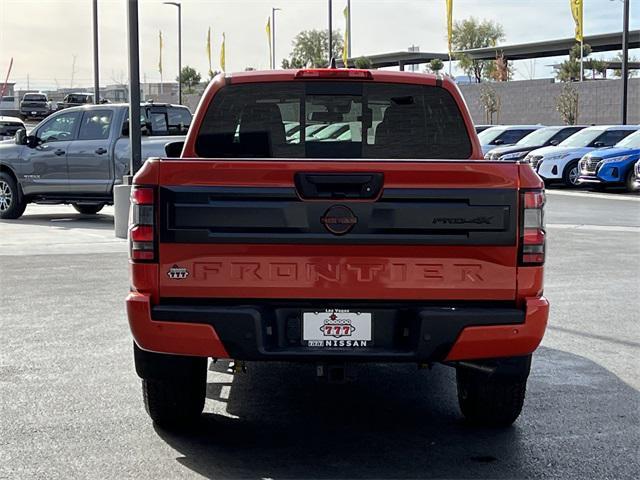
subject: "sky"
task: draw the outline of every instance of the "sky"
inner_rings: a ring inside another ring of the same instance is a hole
[[[30,89],[91,86],[93,82],[91,0],[0,0],[0,74],[3,81],[12,56],[14,61],[10,79],[19,88],[26,88],[28,77]],[[183,65],[191,65],[205,77],[208,67],[205,45],[208,27],[212,30],[212,69],[219,69],[219,55],[222,32],[226,34],[226,71],[243,70],[247,67],[269,68],[268,46],[265,26],[272,7],[278,7],[276,51],[278,65],[289,54],[294,37],[300,30],[328,28],[328,0],[182,0]],[[352,0],[352,56],[405,50],[412,45],[418,45],[421,51],[446,52],[445,0]],[[506,34],[504,45],[571,37],[575,31],[568,0],[454,0],[454,21],[473,16],[500,22]],[[163,61],[163,80],[174,80],[177,74],[177,9],[158,0],[139,0],[140,70],[141,81],[160,81],[158,33],[161,29],[164,38]],[[127,0],[98,0],[99,8],[100,84],[127,83]],[[622,0],[584,0],[585,35],[621,31]],[[516,79],[551,76],[550,64],[556,63],[557,59],[548,58],[516,63]],[[333,29],[344,30],[343,10],[347,0],[333,0]],[[630,29],[640,29],[640,9],[632,6]]]

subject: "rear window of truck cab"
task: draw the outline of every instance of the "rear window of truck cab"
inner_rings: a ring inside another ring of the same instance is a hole
[[[466,159],[471,156],[472,147],[462,114],[451,94],[442,87],[404,84],[326,81],[254,83],[225,86],[216,93],[208,108],[196,139],[196,152],[200,157],[223,158],[311,158]]]

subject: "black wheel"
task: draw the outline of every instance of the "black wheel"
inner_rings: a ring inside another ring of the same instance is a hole
[[[0,172],[0,219],[18,219],[24,212],[27,204],[20,190],[16,181],[12,176],[5,172]]]
[[[200,416],[204,407],[206,390],[207,358],[203,357],[186,356],[163,354],[145,351],[134,344],[134,358],[137,374],[142,380],[143,399],[147,413],[156,424],[168,430],[182,430],[191,426]]]
[[[73,204],[73,206],[79,213],[89,215],[97,214],[105,205],[103,202],[98,204]]]
[[[498,427],[506,427],[512,424],[520,415],[524,401],[526,389],[526,378],[517,377],[493,378],[485,373],[462,367],[458,367],[456,372],[458,400],[461,411],[467,420],[471,423],[479,425]]]
[[[204,408],[206,389],[206,378],[193,378],[184,379],[168,379],[164,380],[146,379],[142,380],[143,397],[146,411],[152,420],[159,426],[168,430],[180,430],[188,428],[194,424],[200,416]]]
[[[627,191],[629,192],[633,192],[638,190],[638,189],[635,185],[635,178],[634,174],[633,167],[632,167],[627,174],[625,178],[625,186]]]
[[[567,165],[564,170],[563,173],[562,181],[564,185],[570,188],[575,188],[578,186],[579,172],[578,160],[574,160]]]

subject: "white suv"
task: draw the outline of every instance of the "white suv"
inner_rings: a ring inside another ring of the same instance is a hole
[[[578,163],[582,156],[597,148],[611,147],[631,133],[640,129],[639,125],[627,125],[623,126],[594,126],[583,129],[569,137],[558,145],[541,148],[530,152],[523,161],[530,163],[546,184],[560,182],[569,187],[573,187],[577,185],[579,174]]]

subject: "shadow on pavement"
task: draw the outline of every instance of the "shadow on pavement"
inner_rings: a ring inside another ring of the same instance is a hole
[[[453,370],[442,366],[427,371],[401,365],[367,365],[359,367],[357,382],[344,385],[328,385],[315,382],[313,365],[273,364],[249,364],[248,374],[224,375],[225,362],[211,365],[213,376],[230,382],[208,384],[208,396],[214,403],[214,413],[206,413],[198,431],[177,435],[156,428],[158,434],[180,454],[176,461],[205,477],[239,478],[547,478],[551,477],[574,478],[632,477],[638,448],[638,410],[640,395],[611,373],[585,358],[556,350],[541,348],[535,359],[524,412],[513,427],[501,430],[472,427],[464,423],[458,411]]]
[[[27,214],[15,220],[0,220],[0,224],[10,224],[14,226],[25,225],[35,225],[53,227],[64,229],[74,229],[78,228],[87,229],[113,230],[114,226],[114,220],[113,215],[99,213],[94,215],[88,215],[72,212],[67,213],[45,214]]]

